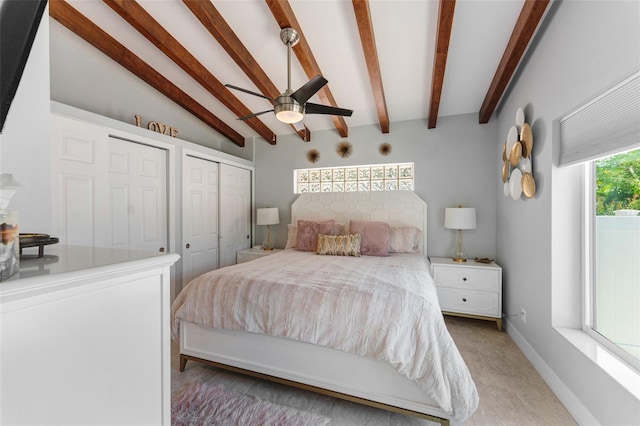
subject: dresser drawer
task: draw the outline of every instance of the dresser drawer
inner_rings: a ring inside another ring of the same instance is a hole
[[[438,296],[442,311],[447,312],[452,312],[486,316],[498,318],[501,317],[499,297],[499,293],[480,291],[460,289],[444,287],[437,287]]]
[[[465,267],[445,266],[438,265],[434,267],[434,279],[438,286],[487,291],[492,291],[499,292],[501,288],[501,279],[499,271],[490,269],[472,268]]]

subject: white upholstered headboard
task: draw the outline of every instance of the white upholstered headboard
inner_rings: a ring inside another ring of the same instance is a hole
[[[349,220],[366,220],[387,222],[392,226],[407,225],[414,226],[422,230],[423,242],[423,253],[427,254],[427,204],[412,191],[383,191],[379,192],[357,192],[337,193],[333,192],[319,193],[302,193],[291,205],[291,223],[296,224],[298,220],[327,220],[332,219],[349,223]]]

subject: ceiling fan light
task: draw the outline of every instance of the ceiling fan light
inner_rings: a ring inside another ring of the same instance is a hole
[[[282,96],[276,99],[276,105],[274,109],[276,117],[279,121],[290,124],[292,123],[296,123],[302,120],[304,116],[304,107],[287,96]]]
[[[294,111],[284,110],[277,113],[276,112],[276,117],[279,121],[290,124],[292,123],[296,123],[302,120],[303,118],[303,114],[297,111]]]

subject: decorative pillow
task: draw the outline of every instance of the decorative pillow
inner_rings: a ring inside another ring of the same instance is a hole
[[[288,235],[287,242],[285,248],[286,249],[295,248],[296,246],[297,234],[297,226],[292,224],[288,224]]]
[[[390,252],[400,253],[413,252],[420,252],[422,233],[417,227],[411,226],[400,226],[398,227],[391,227],[390,240]]]
[[[350,222],[350,233],[361,233],[361,255],[378,256],[388,256],[390,251],[390,237],[391,233],[390,226],[384,222],[379,222],[352,220]]]
[[[334,225],[334,229],[333,230],[332,235],[345,235],[349,234],[349,223],[347,222],[342,222],[336,221]]]
[[[350,256],[360,257],[361,253],[360,252],[361,238],[360,234],[336,235],[338,236],[331,235],[319,234],[316,253],[320,255],[327,255]]]
[[[331,234],[334,226],[334,220],[319,222],[302,220],[298,220],[297,223],[296,250],[303,251],[315,251],[317,247],[317,238],[318,234]]]

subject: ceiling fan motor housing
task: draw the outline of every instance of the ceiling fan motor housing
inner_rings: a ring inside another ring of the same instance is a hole
[[[302,105],[286,93],[276,97],[275,102],[274,111],[276,116],[279,121],[287,123],[295,123],[301,121],[304,116],[304,105]]]

